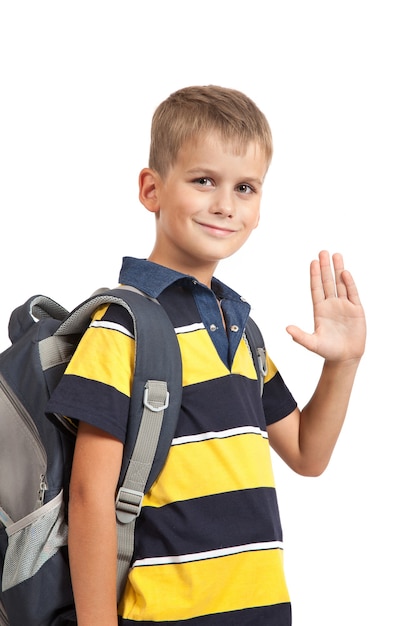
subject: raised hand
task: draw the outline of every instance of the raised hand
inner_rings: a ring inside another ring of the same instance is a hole
[[[310,334],[293,325],[287,326],[287,332],[292,336],[293,340],[309,350],[318,354],[329,361],[345,361],[360,358],[365,350],[366,326],[364,313],[355,283],[350,273],[344,269],[343,256],[337,252],[332,258],[334,271],[332,271],[329,252],[321,251],[318,260],[312,261],[310,268],[310,283],[313,306],[314,324],[314,332]]]

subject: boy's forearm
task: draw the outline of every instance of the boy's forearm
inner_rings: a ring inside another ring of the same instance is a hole
[[[109,502],[112,510],[108,516],[103,509],[103,502],[85,506],[85,502],[79,501],[73,501],[70,507],[69,542],[69,550],[72,581],[76,607],[78,626],[117,626],[116,568],[117,552],[116,525],[109,524],[108,520],[114,518],[114,500]]]
[[[306,475],[320,475],[327,466],[344,422],[356,373],[359,363],[359,358],[346,362],[337,362],[325,361],[320,379],[312,398],[301,412],[299,432],[299,447]]]

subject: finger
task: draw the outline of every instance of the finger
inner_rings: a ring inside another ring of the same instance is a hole
[[[336,290],[337,296],[341,298],[347,298],[347,290],[345,282],[343,279],[344,265],[343,258],[340,253],[335,253],[332,258],[335,278]]]
[[[325,299],[321,274],[320,264],[318,260],[311,261],[310,270],[310,284],[311,294],[313,305],[317,304]]]
[[[307,349],[313,352],[317,352],[317,343],[314,335],[307,333],[298,327],[293,325],[290,325],[285,329],[295,342]]]
[[[324,298],[332,298],[336,296],[335,281],[330,261],[330,257],[328,251],[321,251],[319,254],[319,260],[321,276],[322,287],[324,294]]]
[[[360,305],[361,303],[358,291],[355,283],[352,276],[348,270],[344,270],[342,274],[342,279],[344,283],[346,291],[347,297],[349,301],[356,305]]]

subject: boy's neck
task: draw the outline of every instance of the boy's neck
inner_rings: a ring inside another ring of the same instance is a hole
[[[184,263],[179,260],[174,260],[167,258],[167,256],[159,253],[154,249],[148,257],[147,257],[149,261],[181,273],[192,276],[198,280],[201,283],[205,285],[209,288],[211,288],[212,279],[218,263],[216,263],[198,266],[198,265]]]

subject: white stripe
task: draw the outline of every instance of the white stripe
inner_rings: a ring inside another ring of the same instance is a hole
[[[192,562],[207,560],[221,557],[225,557],[247,552],[266,550],[283,549],[283,542],[279,541],[254,543],[203,552],[175,556],[157,557],[152,557],[136,560],[131,567],[178,564]]]
[[[203,323],[195,323],[193,324],[187,325],[179,327],[176,327],[175,330],[176,334],[180,334],[184,333],[195,332],[193,331],[204,329],[205,327]]]
[[[103,328],[120,332],[129,337],[134,338],[134,335],[124,327],[121,325],[113,322],[100,320],[101,321],[92,321],[89,327]]]
[[[172,445],[178,445],[215,439],[220,439],[247,434],[253,434],[260,435],[267,440],[268,436],[267,431],[263,431],[258,427],[245,426],[243,427],[229,429],[222,431],[212,432],[208,432],[185,436],[177,437],[172,440]]]

